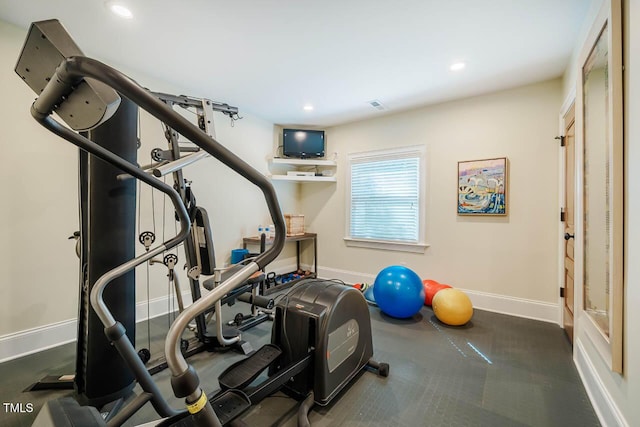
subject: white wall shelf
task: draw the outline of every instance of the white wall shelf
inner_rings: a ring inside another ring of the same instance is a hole
[[[283,158],[271,158],[269,160],[271,173],[270,178],[273,180],[296,182],[336,182],[336,172],[337,162],[333,160],[321,159],[305,159]],[[330,175],[310,176],[288,175],[287,172],[292,171],[311,171],[317,173],[321,173],[328,170],[332,173]]]
[[[332,160],[320,159],[304,159],[282,158],[273,158],[269,160],[274,164],[282,165],[303,166],[337,166],[337,162]]]
[[[279,175],[271,175],[272,180],[292,181],[301,182],[336,182],[337,180],[335,176],[301,176]]]

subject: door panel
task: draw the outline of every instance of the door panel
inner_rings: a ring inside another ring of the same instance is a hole
[[[575,126],[575,110],[573,105],[564,117],[565,135],[565,174],[564,178],[565,186],[565,194],[564,213],[565,211],[564,236],[565,240],[564,285],[563,326],[569,339],[573,345],[574,290],[574,242],[575,192]]]

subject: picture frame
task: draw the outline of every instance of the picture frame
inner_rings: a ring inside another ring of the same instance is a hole
[[[508,212],[508,157],[486,159],[463,161],[458,162],[457,214],[473,216],[506,216]]]

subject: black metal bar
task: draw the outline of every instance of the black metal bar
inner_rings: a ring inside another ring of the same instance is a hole
[[[179,152],[184,153],[191,153],[200,151],[200,148],[198,147],[180,146],[179,147]]]
[[[178,412],[169,406],[168,402],[164,399],[158,387],[152,379],[149,373],[126,335],[122,335],[117,339],[112,342],[122,357],[126,360],[129,367],[133,372],[139,384],[143,390],[151,395],[150,399],[154,408],[161,417],[175,416]]]
[[[241,324],[236,326],[235,329],[243,332],[248,330],[266,321],[270,320],[270,316],[265,313],[260,313],[258,314],[253,314],[249,317],[242,320]]]
[[[274,299],[265,297],[260,295],[254,295],[251,293],[248,293],[237,296],[238,300],[249,304],[268,309],[272,309],[274,305]]]
[[[151,400],[152,396],[150,393],[144,392],[139,395],[125,407],[121,410],[112,418],[107,422],[107,427],[113,427],[122,426],[126,420],[127,420],[144,405]]]
[[[314,269],[315,277],[317,277],[318,273],[318,259],[317,240],[317,234],[312,237],[313,242],[314,258]]]
[[[185,95],[175,95],[158,92],[152,92],[153,95],[156,96],[162,100],[170,102],[184,108],[191,107],[202,108],[202,103],[200,99],[196,99]],[[225,103],[220,103],[210,100],[206,100],[211,106],[214,111],[221,112],[226,115],[231,116],[237,115],[239,111],[237,107],[231,106]]]
[[[252,405],[261,401],[278,390],[293,377],[301,372],[309,366],[313,355],[309,354],[307,356],[300,360],[291,364],[269,377],[253,389],[246,393],[251,401]]]

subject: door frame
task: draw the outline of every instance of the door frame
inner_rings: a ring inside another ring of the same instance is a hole
[[[566,151],[564,147],[558,144],[559,155],[558,160],[559,180],[558,184],[559,188],[558,211],[558,227],[557,231],[558,253],[558,306],[559,310],[558,319],[558,323],[561,328],[564,328],[564,297],[560,297],[560,289],[564,287],[564,280],[565,242],[563,238],[565,225],[563,221],[560,221],[560,210],[565,208],[565,184],[564,180],[565,174]],[[574,105],[576,101],[576,89],[574,86],[566,97],[560,109],[559,116],[559,135],[565,136],[565,128],[564,117]],[[575,310],[577,302],[577,293],[574,289],[574,349],[575,347],[575,336],[577,317]]]

